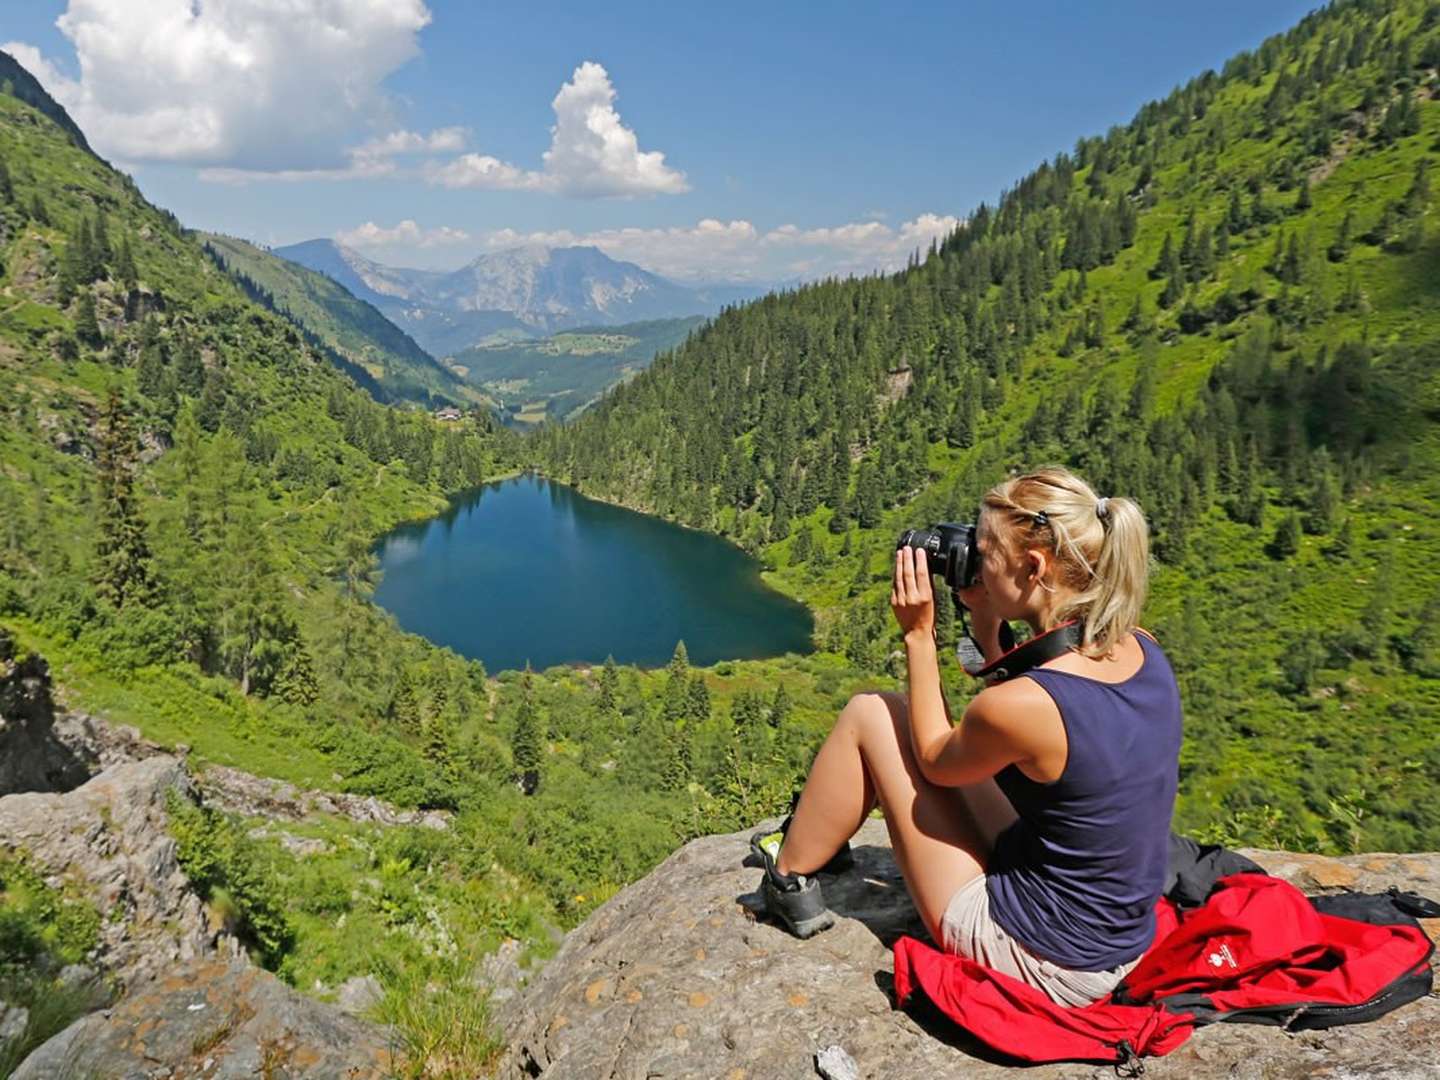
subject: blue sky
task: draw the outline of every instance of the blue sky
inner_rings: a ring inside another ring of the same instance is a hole
[[[609,253],[688,280],[774,280],[889,266],[1077,138],[1128,120],[1142,103],[1299,20],[1311,2],[1212,0],[1207,5],[1146,3],[754,4],[481,4],[428,0],[94,0],[30,2],[0,18],[0,40],[68,106],[99,151],[134,174],[146,194],[190,226],[225,231],[274,245],[334,235],[383,262],[448,267],[515,242],[596,242]]]

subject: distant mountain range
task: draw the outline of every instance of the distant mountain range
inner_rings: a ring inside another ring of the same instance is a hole
[[[435,360],[372,304],[358,297],[332,277],[279,257],[241,239],[217,234],[197,233],[205,248],[255,299],[290,319],[362,386],[382,401],[412,401],[424,405],[450,404],[495,406],[496,402]]]
[[[767,291],[765,287],[722,287],[698,289],[677,284],[632,263],[617,261],[591,246],[554,248],[527,246],[483,255],[457,270],[448,272],[398,268],[378,263],[335,241],[318,239],[273,249],[273,254],[329,276],[359,298],[375,306],[433,356],[450,356],[480,343],[540,337],[575,328],[612,326],[695,315],[713,315],[726,305],[753,298]]]

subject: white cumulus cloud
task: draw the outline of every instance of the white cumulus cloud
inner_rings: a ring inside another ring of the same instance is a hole
[[[359,129],[376,127],[388,111],[381,81],[420,52],[416,35],[431,19],[422,0],[177,0],[72,0],[56,25],[75,47],[80,78],[70,79],[32,46],[16,41],[3,45],[68,109],[100,152],[127,161],[170,161],[243,170],[354,170],[356,158],[343,150]],[[455,149],[462,145],[451,140],[439,149]]]
[[[463,230],[444,225],[429,229],[422,228],[414,219],[404,219],[392,228],[383,227],[373,222],[366,222],[352,230],[343,230],[334,236],[338,242],[349,247],[364,248],[398,247],[431,248],[447,246],[468,242],[472,237]]]
[[[666,165],[664,152],[640,150],[636,132],[625,126],[615,106],[616,93],[605,67],[590,60],[576,68],[570,82],[563,84],[551,103],[556,116],[550,148],[544,153],[542,170],[527,170],[489,155],[470,153],[431,168],[428,176],[433,183],[452,188],[535,190],[583,198],[644,196],[683,193],[690,189],[684,173]]]

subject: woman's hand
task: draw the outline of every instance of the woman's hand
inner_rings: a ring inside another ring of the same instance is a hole
[[[922,636],[926,639],[933,639],[935,610],[931,578],[924,549],[906,547],[897,548],[894,578],[890,600],[893,613],[905,637]]]

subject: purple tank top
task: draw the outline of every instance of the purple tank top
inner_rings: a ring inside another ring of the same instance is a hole
[[[992,919],[1032,952],[1071,970],[1102,971],[1130,961],[1150,947],[1155,931],[1155,909],[1167,872],[1168,840],[1177,787],[1182,718],[1177,682],[1162,649],[1143,634],[1136,635],[1145,656],[1142,665],[1130,679],[1114,684],[1043,668],[1026,674],[1053,698],[1065,727],[1069,753],[1062,776],[1052,784],[1034,782],[1012,764],[997,774],[996,781],[1016,809],[1020,819],[998,837],[986,874]]]

